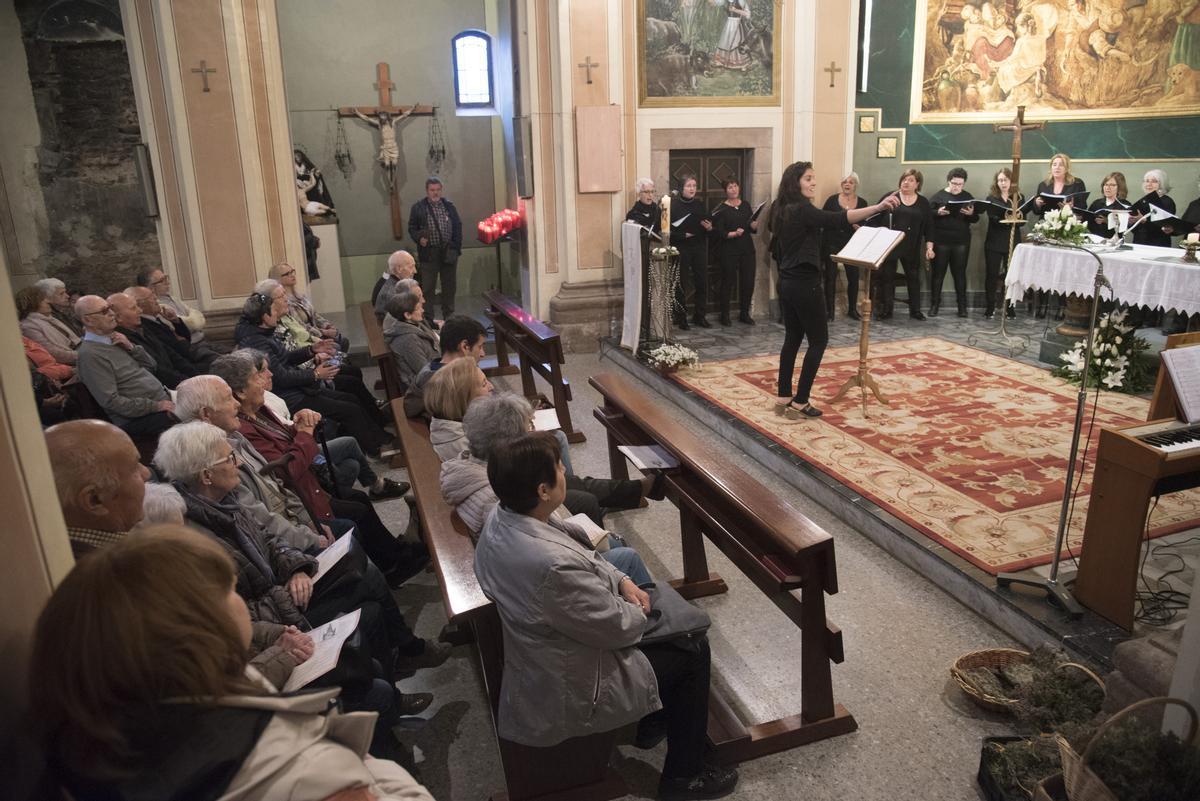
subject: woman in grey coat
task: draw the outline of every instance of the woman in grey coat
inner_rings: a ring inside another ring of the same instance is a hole
[[[398,290],[387,303],[388,315],[383,335],[393,353],[393,357],[398,369],[398,376],[401,390],[406,392],[422,369],[439,356],[440,352],[438,335],[424,318],[424,301],[420,288],[412,279],[398,283],[398,287],[405,287],[408,291]]]
[[[566,495],[565,472],[554,436],[544,432],[532,432],[496,447],[488,461],[488,478],[500,503],[488,518],[476,549],[475,571],[484,594],[496,604],[504,635],[504,674],[498,712],[499,736],[527,746],[548,747],[570,738],[609,731],[650,716],[639,728],[638,747],[653,747],[665,732],[668,743],[659,792],[660,799],[714,798],[731,793],[738,779],[736,770],[704,763],[710,669],[709,646],[704,636],[640,646],[651,607],[649,596],[614,566],[567,534],[552,516]]]

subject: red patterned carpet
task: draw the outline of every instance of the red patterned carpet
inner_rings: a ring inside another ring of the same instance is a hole
[[[777,365],[776,354],[707,363],[675,375],[676,379],[990,574],[1049,563],[1061,502],[1077,389],[1041,369],[935,338],[872,344],[871,371],[892,404],[884,406],[871,399],[864,419],[857,389],[833,407],[828,403],[842,383],[857,370],[858,346],[828,350],[813,392],[813,402],[824,410],[823,418],[793,422],[773,414]],[[1077,554],[1082,538],[1099,426],[1127,425],[1145,419],[1148,401],[1113,393],[1102,394],[1083,484],[1072,520],[1068,543]],[[1200,525],[1200,489],[1163,496],[1151,520],[1153,537]]]

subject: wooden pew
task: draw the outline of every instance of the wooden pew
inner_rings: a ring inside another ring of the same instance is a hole
[[[720,763],[732,764],[856,730],[857,725],[850,713],[833,699],[830,663],[844,661],[841,631],[826,620],[824,595],[838,592],[833,537],[729,461],[727,451],[696,436],[675,421],[671,412],[640,393],[626,378],[604,373],[589,380],[603,398],[593,415],[606,427],[612,478],[628,478],[628,464],[616,446],[658,444],[676,456],[681,467],[666,474],[667,496],[679,508],[684,570],[684,578],[670,582],[686,597],[691,598],[728,591],[723,579],[708,570],[703,541],[706,535],[801,631],[801,713],[764,723],[745,724],[730,704],[714,691],[710,697],[708,734]]]
[[[585,435],[573,427],[568,403],[572,398],[569,382],[563,377],[561,367],[565,361],[559,334],[531,315],[509,298],[495,289],[483,294],[487,307],[484,314],[492,321],[498,364],[508,366],[508,347],[517,352],[523,395],[532,400],[539,398],[533,377],[535,372],[549,384],[560,424],[569,442],[576,443],[586,441]]]
[[[373,305],[365,301],[360,304],[360,311],[363,325],[366,332],[369,355],[378,365],[386,396],[389,401],[402,396],[397,366],[390,348],[384,339],[380,324],[376,318]]]
[[[426,543],[438,578],[449,622],[472,632],[495,727],[503,669],[503,646],[501,622],[493,604],[483,594],[474,574],[474,547],[466,527],[443,498],[440,489],[440,460],[429,443],[427,423],[418,418],[406,418],[401,399],[391,403],[407,462],[409,477]],[[627,794],[627,787],[609,766],[618,733],[614,731],[569,740],[550,748],[533,748],[497,738],[507,792],[493,795],[491,801],[605,801]]]

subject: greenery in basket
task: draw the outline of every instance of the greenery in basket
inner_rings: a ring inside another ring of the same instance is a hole
[[[1063,667],[1069,660],[1063,652],[1043,646],[1033,651],[1027,660],[996,667],[983,667],[964,671],[965,678],[979,691],[991,696],[1015,701],[1012,710],[1021,730],[1034,734],[1053,731],[1065,724],[1087,722],[1100,710],[1104,697],[1103,689],[1084,673],[1072,667]]]
[[[1009,742],[988,742],[984,747],[983,761],[1004,801],[1026,801],[1030,798],[1033,788],[1043,779],[1061,770],[1061,761],[1056,741],[1051,737],[1033,737]]]
[[[676,344],[662,344],[647,353],[646,358],[648,364],[657,369],[676,369],[693,366],[699,363],[699,357],[697,352],[684,346]]]
[[[1079,245],[1086,241],[1088,232],[1086,224],[1076,216],[1071,206],[1064,204],[1059,209],[1047,212],[1044,216],[1043,220],[1034,226],[1033,232],[1040,234],[1055,242]]]
[[[1150,373],[1141,355],[1149,348],[1149,342],[1133,333],[1135,328],[1125,325],[1126,311],[1115,311],[1100,316],[1095,333],[1087,386],[1092,387],[1101,384],[1107,389],[1128,393],[1144,392],[1150,385]],[[1078,383],[1082,376],[1086,340],[1080,340],[1072,349],[1061,354],[1060,359],[1066,363],[1051,372],[1073,383]]]
[[[1200,798],[1200,748],[1186,744],[1173,734],[1165,735],[1135,717],[1122,720],[1105,732],[1088,758],[1087,765],[1105,784],[1120,801],[1195,801]],[[1080,755],[1095,732],[1094,728],[1074,736],[1064,733]]]

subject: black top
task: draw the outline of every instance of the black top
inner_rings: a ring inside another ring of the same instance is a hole
[[[661,224],[661,207],[654,203],[643,203],[639,199],[626,214],[625,219],[650,228],[653,232],[659,232]]]
[[[1007,200],[997,196],[989,195],[986,199],[989,205],[984,208],[988,221],[988,226],[986,231],[984,248],[985,252],[994,252],[1007,254],[1009,249],[1010,228],[1015,228],[1016,236],[1013,245],[1019,244],[1023,238],[1023,225],[1010,226],[1001,222],[1007,215],[1007,211],[997,206],[1011,207],[1011,197]],[[1018,194],[1017,200],[1019,204],[1024,202],[1024,198]]]
[[[704,245],[708,233],[701,224],[703,220],[707,219],[707,211],[702,201],[695,195],[689,202],[680,195],[672,198],[670,209],[672,226],[671,237],[671,244],[676,247],[699,247]],[[684,221],[676,225],[680,220]]]
[[[799,202],[785,206],[781,209],[774,235],[778,237],[782,258],[779,267],[780,279],[819,278],[821,235],[822,229],[849,225],[845,209],[834,212],[818,209],[806,198],[802,198]]]
[[[1130,209],[1132,204],[1120,199],[1116,199],[1110,204],[1103,196],[1093,201],[1088,208],[1089,213],[1085,219],[1089,232],[1093,234],[1108,239],[1115,233],[1108,228],[1108,216],[1106,212],[1110,210]]]
[[[1073,182],[1064,186],[1062,192],[1054,192],[1053,182],[1042,181],[1038,185],[1035,196],[1046,193],[1069,195],[1086,191],[1086,186],[1082,180],[1077,179]],[[1046,199],[1045,204],[1039,209],[1034,205],[1031,210],[1039,216],[1043,216],[1048,211],[1057,209],[1062,205],[1062,201]]]
[[[753,254],[755,250],[751,225],[753,209],[749,203],[744,200],[736,208],[723,201],[717,208],[712,217],[719,253],[727,255],[732,254]],[[746,232],[740,237],[729,238],[728,234],[740,228]]]
[[[1172,235],[1166,233],[1162,230],[1164,225],[1169,225],[1166,221],[1155,222],[1148,219],[1141,222],[1133,232],[1133,240],[1135,244],[1170,247]],[[1157,193],[1151,193],[1134,203],[1134,207],[1137,212],[1146,215],[1150,213],[1150,204],[1172,214],[1176,213],[1176,203],[1167,195],[1157,195]]]
[[[947,205],[952,201],[961,201],[974,200],[973,196],[965,190],[955,195],[942,188],[929,199],[931,210],[931,226],[928,238],[936,244],[954,245],[969,244],[971,239],[970,226],[979,220],[979,210],[974,208],[970,215],[964,214],[962,205]],[[938,215],[937,210],[944,206],[951,214],[944,216]]]
[[[840,252],[845,246],[853,235],[854,229],[852,224],[848,222],[842,225],[825,227],[822,232],[823,243],[822,245],[825,252],[830,254]],[[822,210],[832,212],[837,212],[842,210],[839,200],[840,195],[836,193],[827,198],[823,205]],[[855,209],[867,208],[868,203],[860,196],[856,196],[856,202]]]
[[[868,224],[905,232],[906,236],[889,257],[889,261],[901,257],[918,258],[924,247],[923,242],[929,235],[932,216],[932,208],[927,198],[918,194],[914,203],[907,205],[902,202],[893,212],[884,211],[870,219]],[[888,192],[885,198],[894,192]]]
[[[1188,224],[1181,233],[1200,232],[1200,197],[1190,202],[1190,203],[1181,218]]]

